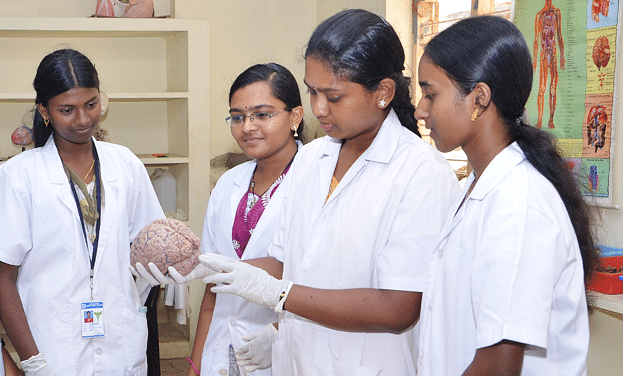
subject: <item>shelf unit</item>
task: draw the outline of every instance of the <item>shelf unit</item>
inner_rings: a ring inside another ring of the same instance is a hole
[[[623,294],[614,295],[610,295],[592,291],[588,293],[594,298],[593,307],[599,308],[619,315],[619,317],[623,317]]]
[[[195,233],[201,234],[203,219],[209,196],[209,71],[208,20],[98,18],[0,18],[0,123],[0,157],[3,161],[20,152],[21,148],[11,144],[10,136],[13,130],[23,125],[31,126],[35,95],[32,83],[40,60],[47,54],[57,49],[67,47],[81,51],[93,61],[99,74],[101,89],[109,96],[109,111],[100,121],[101,127],[109,132],[111,142],[126,146],[139,156],[150,172],[155,167],[167,167],[177,179],[177,207],[188,215],[188,223]],[[163,153],[167,157],[153,157]]]

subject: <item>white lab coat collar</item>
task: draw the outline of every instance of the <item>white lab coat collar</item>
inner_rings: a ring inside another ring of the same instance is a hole
[[[325,203],[328,204],[339,196],[341,191],[348,185],[365,165],[368,162],[374,162],[388,164],[397,147],[402,129],[402,125],[392,108],[389,113],[371,144],[353,164],[346,173],[336,189]],[[342,141],[331,137],[326,137],[327,142],[323,153],[319,155],[319,160],[320,176],[332,176],[338,159]],[[328,178],[324,183],[322,189],[327,192],[332,179]]]
[[[99,249],[105,249],[113,224],[112,218],[116,217],[116,213],[118,206],[118,188],[112,183],[118,179],[113,160],[100,148],[98,148],[98,141],[92,139],[98,152],[100,162],[101,176],[105,194],[105,206],[101,215],[102,221],[100,226]],[[63,203],[69,210],[80,224],[80,220],[75,201],[70,189],[68,180],[63,168],[61,159],[55,144],[53,136],[50,136],[47,142],[41,149],[42,156],[50,179],[55,189],[54,193]],[[95,273],[99,268],[101,257],[96,257]]]
[[[232,228],[238,206],[243,196],[247,191],[252,174],[257,165],[257,161],[255,159],[253,162],[248,164],[245,168],[241,169],[232,180],[232,184],[236,186],[234,192],[230,197],[230,206],[232,222],[229,227]],[[282,208],[281,205],[268,205],[262,214],[262,219],[258,222],[254,231],[261,233],[265,232],[266,227],[270,225],[272,219],[279,215]],[[251,236],[241,259],[254,258],[257,256],[253,256],[254,252],[251,252],[257,241],[257,237]],[[284,194],[285,189],[281,188],[274,192],[273,199],[274,199]],[[299,151],[303,146],[303,145],[298,139],[296,142]]]
[[[62,162],[56,146],[54,140],[53,136],[50,136],[46,143],[41,149],[46,166],[46,170],[50,172],[50,181],[54,184],[64,184],[67,182],[67,178],[62,166]],[[109,182],[116,181],[118,177],[117,173],[110,162],[110,160],[106,154],[101,153],[98,147],[99,141],[96,141],[93,137],[92,141],[98,151],[98,157],[100,158],[101,174],[102,180]]]
[[[476,178],[474,172],[470,174],[464,186],[463,190],[452,206],[448,219],[439,239],[436,249],[440,255],[444,251],[441,246],[446,238],[463,218],[465,209],[468,205],[470,200],[483,200],[490,191],[497,185],[499,181],[517,165],[526,159],[524,153],[515,141],[499,153],[488,165],[472,191],[459,211],[459,209],[468,191],[470,186]]]
[[[399,137],[402,130],[402,125],[394,110],[392,108],[385,119],[372,143],[362,155],[365,160],[388,164],[398,144]],[[331,142],[327,142],[324,152],[318,157],[321,159],[339,153],[342,144],[342,140],[329,137],[326,138]]]
[[[478,181],[478,182],[470,194],[470,199],[481,200],[498,184],[500,180],[517,165],[527,158],[517,143],[513,142],[499,153],[489,164]],[[475,175],[472,171],[468,180],[465,185],[465,189],[466,191],[475,178]]]

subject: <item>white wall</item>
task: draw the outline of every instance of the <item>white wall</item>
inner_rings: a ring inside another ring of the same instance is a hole
[[[315,25],[316,20],[315,3],[306,1],[293,2],[284,0],[262,1],[245,0],[213,1],[177,0],[175,7],[176,18],[208,19],[210,23],[210,60],[209,64],[210,84],[210,116],[211,158],[227,153],[239,150],[224,119],[228,114],[228,95],[229,89],[236,76],[251,65],[258,63],[277,62],[291,70],[301,87],[304,70],[304,66],[301,59],[303,48]]]
[[[230,152],[239,151],[224,120],[228,113],[228,92],[231,84],[237,75],[250,66],[257,63],[277,62],[290,69],[298,81],[305,109],[305,119],[308,129],[305,134],[313,135],[317,133],[317,122],[313,116],[309,104],[309,98],[303,85],[304,69],[303,53],[307,42],[316,25],[323,20],[333,14],[347,8],[363,8],[385,15],[385,0],[369,0],[365,1],[345,0],[292,1],[280,0],[259,1],[251,0],[231,0],[222,2],[197,0],[177,0],[175,4],[175,18],[206,19],[210,20],[210,116],[211,158]]]
[[[328,0],[317,0],[317,12],[318,14],[317,19],[318,23],[331,16],[334,14],[346,9],[356,9],[354,8],[364,9],[385,17],[386,13],[386,1],[382,0],[336,0],[332,1]]]

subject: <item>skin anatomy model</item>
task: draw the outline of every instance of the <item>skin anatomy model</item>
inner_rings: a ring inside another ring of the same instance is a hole
[[[558,79],[556,44],[557,40],[560,50],[560,69],[565,70],[564,46],[561,29],[561,13],[559,9],[554,7],[551,0],[546,0],[544,8],[537,13],[535,20],[535,32],[533,69],[536,71],[538,61],[540,61],[539,78],[539,87],[537,100],[538,112],[537,128],[541,128],[542,123],[545,93],[549,74],[551,77],[549,88],[550,94],[549,98],[550,114],[548,125],[549,128],[554,128],[554,124],[553,119],[556,106],[556,94]],[[540,55],[536,55],[541,44]]]
[[[593,0],[592,3],[592,7],[591,14],[592,18],[595,22],[599,22],[599,15],[600,13],[607,17],[609,12],[609,0]]]

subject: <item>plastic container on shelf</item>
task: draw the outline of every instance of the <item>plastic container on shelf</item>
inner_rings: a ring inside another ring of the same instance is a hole
[[[620,278],[623,274],[622,272],[613,272],[595,271],[593,277],[587,287],[588,291],[589,290],[611,295],[616,294],[623,294],[623,282]],[[612,256],[610,257],[600,257],[600,267],[605,268],[609,267],[620,271],[623,264],[623,256]]]
[[[156,168],[150,177],[155,191],[164,212],[167,213],[172,213],[177,211],[177,206],[176,202],[177,198],[177,183],[175,178],[168,169]]]

